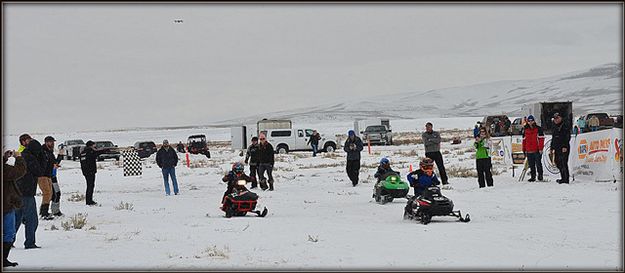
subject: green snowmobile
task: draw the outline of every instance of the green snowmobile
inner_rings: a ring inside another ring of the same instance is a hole
[[[401,180],[400,176],[395,173],[390,173],[382,177],[381,180],[374,185],[373,193],[373,197],[376,202],[383,204],[390,202],[392,202],[394,198],[407,198],[410,186],[407,182]]]

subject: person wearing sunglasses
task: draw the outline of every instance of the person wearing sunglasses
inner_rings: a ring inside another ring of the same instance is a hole
[[[416,197],[421,195],[426,188],[435,185],[441,184],[433,170],[434,165],[434,161],[431,159],[426,157],[422,158],[419,164],[420,168],[408,174],[407,178],[410,184],[410,186],[414,188],[414,196]]]
[[[479,135],[475,139],[474,147],[476,148],[476,164],[478,179],[479,188],[484,188],[485,186],[492,187],[493,185],[493,181],[491,169],[492,165],[489,151],[490,143],[490,139],[487,130],[484,128],[482,128]]]
[[[528,124],[524,126],[523,132],[522,149],[528,161],[531,176],[528,182],[532,182],[536,181],[536,175],[538,172],[538,180],[543,181],[542,153],[544,146],[544,134],[542,128],[536,124],[533,114],[527,117]]]

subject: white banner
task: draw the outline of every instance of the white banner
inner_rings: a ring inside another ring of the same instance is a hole
[[[619,128],[611,128],[613,129],[582,133],[576,136],[571,136],[570,144],[571,150],[569,156],[569,170],[571,178],[575,176],[589,176],[596,181],[622,181],[623,173],[623,154],[622,137],[623,131]],[[523,159],[521,144],[522,140],[522,136],[514,135],[516,136],[498,137],[492,137],[491,155],[494,163],[509,165],[515,164],[523,164],[522,157]],[[559,176],[559,171],[553,162],[549,159],[549,155],[551,140],[551,135],[546,135],[542,161],[545,173]]]

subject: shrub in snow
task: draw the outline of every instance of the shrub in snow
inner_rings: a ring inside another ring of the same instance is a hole
[[[67,200],[73,202],[80,202],[85,201],[86,198],[84,194],[73,193]]]
[[[316,242],[315,243],[319,241],[318,236],[314,236],[308,235],[308,241],[312,242]]]
[[[87,214],[78,213],[73,216],[68,220],[67,221],[63,221],[61,224],[64,229],[64,230],[68,231],[72,229],[81,229],[86,225],[87,221]]]
[[[214,246],[206,248],[202,252],[202,254],[205,255],[210,258],[218,258],[227,259],[229,258],[228,254],[230,250],[228,246],[224,246],[224,249],[222,250],[216,247],[216,245],[212,245]],[[203,255],[197,255],[194,257],[199,258],[203,257],[201,256]]]
[[[123,201],[114,208],[117,210],[133,210],[134,208],[133,204],[132,203],[124,202]]]

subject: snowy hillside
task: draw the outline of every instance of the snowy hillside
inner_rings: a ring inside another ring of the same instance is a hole
[[[466,86],[424,91],[415,91],[358,99],[353,101],[271,113],[264,115],[224,121],[223,124],[255,122],[261,118],[289,118],[297,121],[336,120],[351,120],[361,117],[387,117],[397,119],[409,119],[429,117],[445,117],[478,116],[502,113],[515,116],[521,115],[521,109],[524,104],[542,101],[573,101],[574,113],[579,114],[593,111],[606,112],[610,114],[622,113],[622,64],[605,64],[588,70],[578,71],[541,79],[500,81]]]

